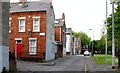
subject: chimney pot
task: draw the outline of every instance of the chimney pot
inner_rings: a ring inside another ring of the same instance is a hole
[[[63,12],[62,16],[62,19],[65,20],[65,14]]]
[[[50,3],[52,3],[52,0],[41,0],[39,1]]]
[[[19,0],[19,4],[24,4],[22,3],[27,2],[27,0]]]

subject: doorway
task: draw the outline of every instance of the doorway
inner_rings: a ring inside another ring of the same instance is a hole
[[[22,40],[16,40],[16,53],[17,59],[20,59],[22,56]]]

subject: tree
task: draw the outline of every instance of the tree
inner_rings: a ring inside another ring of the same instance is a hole
[[[82,48],[87,45],[89,45],[91,39],[87,36],[87,34],[83,32],[80,32],[76,33],[78,32],[73,32],[72,34],[77,37],[80,37],[81,41],[81,46]]]
[[[72,34],[73,35],[76,37],[79,37],[79,34],[78,33],[73,31]]]
[[[105,40],[103,35],[100,40],[94,40],[94,50],[97,50],[100,54],[104,54],[105,52]]]
[[[87,36],[87,34],[83,32],[80,32],[78,33],[81,39],[81,43],[82,47],[88,45],[89,44],[91,39]]]

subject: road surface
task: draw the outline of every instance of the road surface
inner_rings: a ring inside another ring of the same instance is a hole
[[[54,65],[52,67],[50,64],[50,66],[39,63],[31,62],[18,61],[17,65],[17,69],[20,71],[34,71],[32,72],[37,71],[70,71],[68,72],[73,71],[86,73],[91,72],[102,71],[106,71],[106,69],[104,65],[97,65],[95,64],[90,56],[89,57],[85,57],[82,55],[73,55],[69,57],[67,57],[63,60],[62,60]],[[112,70],[107,70],[110,71]]]

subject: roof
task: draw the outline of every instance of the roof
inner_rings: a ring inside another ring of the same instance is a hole
[[[55,26],[64,26],[64,20],[60,19],[55,19]]]
[[[38,1],[35,1],[31,2],[25,2],[24,5],[19,5],[19,2],[15,3],[11,3],[10,6],[10,13],[19,12],[23,12],[36,11],[46,11],[48,6],[48,5],[52,4],[51,5],[53,4],[49,3]]]
[[[66,28],[67,33],[68,32],[72,32],[72,28]]]
[[[66,28],[66,33],[70,33],[72,34],[72,28]],[[67,34],[69,35],[71,34]]]

